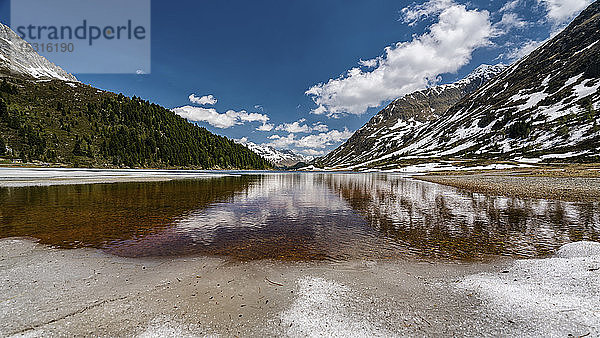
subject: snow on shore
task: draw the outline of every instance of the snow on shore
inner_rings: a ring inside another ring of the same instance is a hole
[[[0,168],[0,187],[41,186],[51,185],[105,183],[128,181],[166,180],[192,178],[202,178],[217,177],[229,175],[229,173],[210,172],[191,170],[155,170],[133,169],[84,169],[62,168]]]
[[[344,285],[321,278],[305,277],[297,281],[299,289],[297,298],[289,309],[281,314],[281,319],[287,328],[287,335],[291,337],[389,337],[394,335],[369,320],[368,315],[373,315],[376,310],[365,313],[362,298],[354,295],[354,291]]]
[[[491,274],[487,273],[471,276],[459,283],[459,287],[477,293],[484,301],[492,312],[501,314],[511,321],[523,325],[528,329],[523,335],[534,336],[565,336],[569,335],[580,336],[600,336],[600,243],[583,241],[564,245],[553,258],[529,260],[518,260],[503,272]]]

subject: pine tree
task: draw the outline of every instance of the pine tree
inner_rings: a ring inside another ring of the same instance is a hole
[[[4,100],[0,98],[0,121],[6,121],[8,118],[8,108]]]
[[[6,145],[4,140],[1,136],[0,139],[0,156],[4,156],[6,153]]]

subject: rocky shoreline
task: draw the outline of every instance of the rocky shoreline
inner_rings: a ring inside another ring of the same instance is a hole
[[[415,176],[416,179],[449,186],[474,192],[501,196],[538,199],[560,200],[574,202],[600,202],[600,178],[586,177],[533,176],[507,172],[508,173],[484,173],[462,174],[434,175]]]

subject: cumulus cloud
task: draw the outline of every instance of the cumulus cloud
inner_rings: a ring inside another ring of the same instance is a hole
[[[327,153],[323,150],[307,149],[304,149],[297,151],[301,154],[308,157],[314,157],[323,156]]]
[[[275,129],[277,131],[285,131],[289,133],[308,133],[312,130],[308,125],[303,123],[307,120],[305,119],[301,119],[297,121],[292,123],[286,123],[278,125]]]
[[[379,60],[377,57],[376,59],[364,60],[361,59],[359,62],[360,65],[369,68],[373,68],[377,66],[379,61]]]
[[[265,123],[262,124],[262,125],[255,129],[258,131],[263,131],[268,132],[272,130],[273,130],[274,126],[273,124]]]
[[[308,135],[297,139],[295,134],[288,134],[287,136],[273,135],[268,138],[272,141],[268,144],[276,148],[287,148],[294,147],[301,148],[324,149],[342,142],[348,139],[353,133],[346,128],[341,131],[337,130],[333,130],[316,134]]]
[[[500,58],[504,58],[511,61],[515,61],[520,59],[532,53],[536,49],[548,40],[536,41],[538,40],[528,40],[515,47],[510,49],[505,53],[499,56]]]
[[[283,137],[284,136],[274,135],[273,135],[268,138],[272,141],[266,144],[269,145],[275,148],[283,149],[287,149],[293,146],[294,146],[297,141],[294,134],[288,134],[287,136]]]
[[[322,132],[326,132],[330,129],[329,128],[327,125],[320,122],[318,122],[313,124],[312,129],[314,131]]]
[[[321,122],[314,123],[310,126],[304,122],[307,120],[303,118],[291,123],[284,123],[279,125],[274,129],[277,131],[285,131],[289,133],[310,133],[315,131],[320,132],[325,132],[329,130],[329,127]]]
[[[404,8],[401,12],[403,16],[403,22],[411,26],[415,25],[419,21],[433,15],[437,15],[442,12],[449,7],[455,5],[454,0],[431,0],[419,5],[415,5],[408,7]]]
[[[189,98],[190,102],[200,105],[212,105],[216,104],[218,100],[212,95],[207,95],[200,97],[198,97],[193,93],[189,95]]]
[[[593,0],[537,0],[539,4],[541,4],[545,6],[547,10],[547,16],[550,21],[557,25],[561,25],[571,20],[572,19],[593,2]]]
[[[361,61],[360,65],[372,67],[368,70],[363,70],[359,67],[352,68],[340,77],[313,86],[306,91],[318,107],[312,110],[312,114],[325,114],[332,117],[347,113],[354,114],[361,114],[371,107],[377,107],[384,102],[437,83],[440,74],[457,72],[461,67],[469,63],[474,50],[490,44],[490,38],[494,35],[488,11],[471,10],[450,0],[433,0],[424,4],[407,8],[402,11],[405,21],[410,25],[425,17],[437,15],[437,21],[423,35],[415,36],[411,42],[400,42],[386,48],[382,56],[371,60]]]
[[[353,133],[346,128],[342,131],[334,130],[329,131],[329,132],[310,135],[303,137],[296,142],[296,147],[307,148],[315,148],[320,149],[325,148],[344,141],[351,137]]]
[[[497,34],[504,34],[514,28],[518,29],[526,27],[528,23],[520,18],[519,18],[518,14],[511,12],[507,12],[509,13],[504,13],[501,20],[495,24],[494,23],[494,27],[497,31]]]
[[[190,121],[197,122],[206,122],[215,127],[223,129],[232,127],[236,125],[240,125],[246,122],[261,122],[265,125],[269,119],[267,115],[255,113],[248,113],[243,110],[238,112],[236,111],[230,110],[225,113],[219,113],[213,108],[208,108],[188,106],[181,107],[175,108],[172,111],[178,115]]]
[[[500,10],[500,12],[504,12],[511,11],[517,8],[519,4],[520,4],[522,0],[511,0],[513,1],[508,1]]]

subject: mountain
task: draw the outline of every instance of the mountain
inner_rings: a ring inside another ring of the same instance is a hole
[[[22,39],[8,27],[0,22],[0,74],[27,77],[39,80],[55,79],[74,82],[78,82],[76,78],[38,54],[31,45]]]
[[[311,159],[295,153],[290,150],[279,150],[267,145],[260,145],[250,142],[244,138],[235,141],[247,147],[254,152],[264,158],[272,164],[277,167],[282,167],[287,168],[292,167],[302,162],[307,162],[311,160]]]
[[[224,137],[212,134],[207,130],[189,122],[167,109],[136,97],[131,98],[105,91],[77,82],[75,78],[28,48],[21,50],[13,47],[18,42],[14,33],[2,24],[0,42],[0,138],[0,164],[4,159],[30,162],[37,161],[54,163],[71,166],[104,167],[182,168],[223,169],[265,169],[273,167],[270,163],[247,148]]]
[[[408,141],[414,138],[415,134],[425,126],[435,122],[448,109],[458,102],[465,96],[474,91],[498,74],[507,68],[501,64],[494,66],[482,65],[462,80],[454,83],[437,86],[409,94],[395,100],[377,114],[365,125],[357,131],[342,145],[326,156],[318,160],[319,165],[332,167],[337,166],[351,166],[398,151]]]
[[[368,148],[355,155],[355,159],[337,150],[322,160],[325,165],[344,165],[351,164],[356,167],[379,168],[414,159],[445,159],[454,158],[537,161],[600,162],[600,26],[600,1],[596,1],[580,14],[567,28],[527,56],[515,63],[474,92],[465,97],[431,121],[424,122],[414,119],[416,126],[407,133],[395,136],[394,140],[398,140],[390,150],[369,152]],[[378,135],[377,149],[385,148],[390,139],[387,135]],[[397,124],[402,128],[412,120],[400,120]]]

